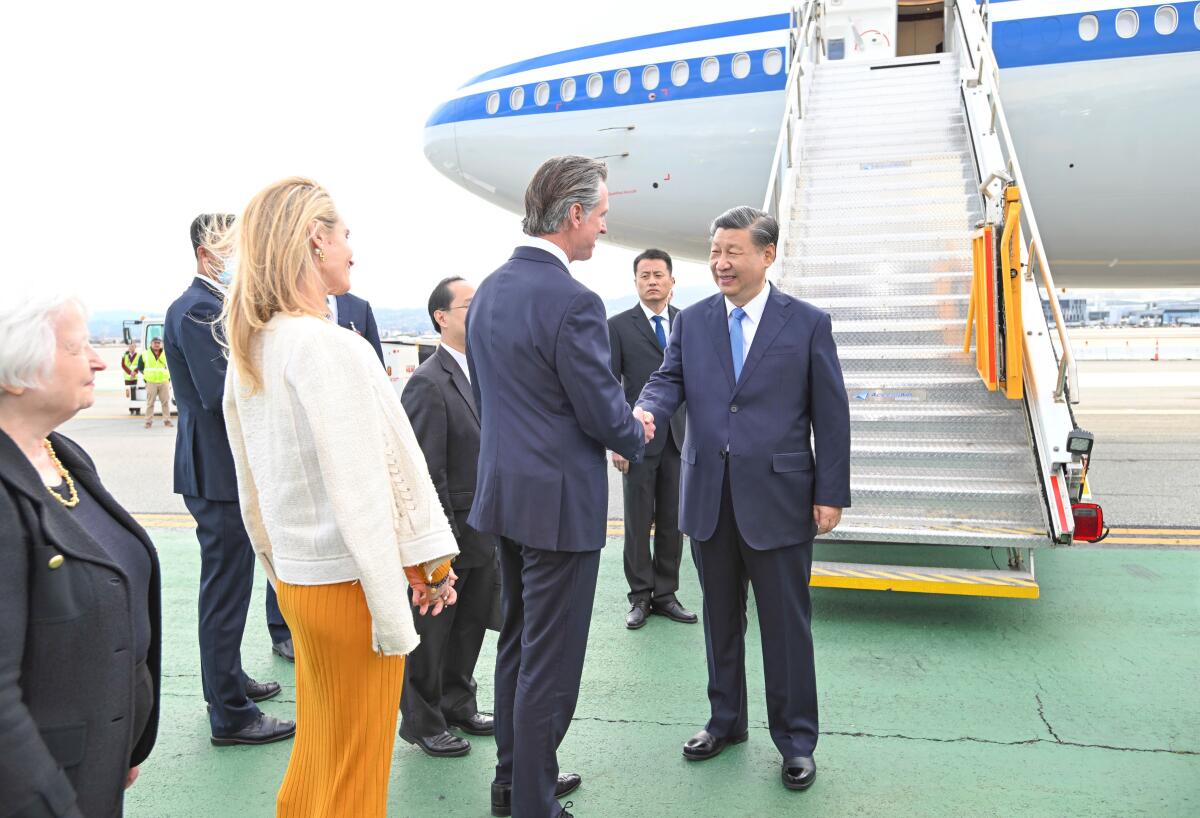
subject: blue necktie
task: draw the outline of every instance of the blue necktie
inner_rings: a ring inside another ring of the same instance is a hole
[[[746,317],[745,311],[739,307],[735,307],[730,314],[729,329],[735,384],[740,377],[744,361],[744,340],[741,320]]]
[[[665,319],[660,315],[656,315],[652,317],[652,321],[655,325],[655,332],[659,346],[665,350],[667,342],[663,324]]]

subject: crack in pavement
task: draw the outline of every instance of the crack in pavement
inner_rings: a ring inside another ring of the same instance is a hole
[[[1044,710],[1044,705],[1040,697],[1040,694],[1035,692],[1035,699],[1037,703],[1037,707],[1038,715],[1047,730],[1054,739],[1055,743],[1061,744],[1064,743],[1047,720]]]
[[[941,738],[900,734],[878,734],[860,731],[823,730],[820,734],[854,738],[887,739],[940,743],[976,743],[1003,746],[1030,746],[1043,743],[1066,747],[1109,750],[1121,752],[1152,753],[1186,756],[1200,756],[1200,750],[1177,750],[1165,748],[1146,748],[1087,743],[1064,740],[1060,738],[1051,730],[1054,740],[1041,738],[1007,741],[968,736],[962,736],[951,738]],[[609,724],[617,724],[652,725],[670,727],[695,727],[695,723],[673,723],[648,720],[626,719],[611,719],[595,717],[576,717],[572,721],[585,721]],[[767,725],[761,722],[750,725],[756,729],[767,729]]]

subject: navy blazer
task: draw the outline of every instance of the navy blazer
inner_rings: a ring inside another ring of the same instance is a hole
[[[224,299],[215,287],[195,278],[183,294],[172,303],[166,314],[163,338],[178,414],[174,472],[174,491],[178,494],[229,503],[238,500],[236,474],[223,416],[222,403],[227,363],[224,351],[215,334]]]
[[[671,415],[686,398],[687,432],[682,451],[680,529],[696,540],[710,540],[717,524],[727,459],[730,485],[739,532],[752,549],[767,550],[810,542],[815,534],[812,505],[850,506],[850,423],[848,402],[828,314],[772,287],[739,380],[735,383],[724,295],[719,293],[684,310],[676,318],[663,364],[643,389],[638,404],[654,415],[656,422]]]
[[[543,550],[578,552],[599,550],[605,544],[607,527],[607,491],[606,448],[638,463],[644,451],[644,435],[611,371],[606,315],[600,297],[577,281],[553,254],[531,247],[517,247],[510,259],[481,283],[468,313],[468,357],[472,386],[481,418],[481,440],[477,486],[469,522],[472,527]]]
[[[337,307],[337,319],[340,326],[357,332],[371,344],[382,365],[384,361],[380,337],[374,316],[368,301],[348,293],[335,296]]]

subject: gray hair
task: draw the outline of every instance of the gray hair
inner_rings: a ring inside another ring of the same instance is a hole
[[[779,228],[778,222],[767,213],[749,206],[739,206],[727,210],[713,221],[710,228],[710,238],[715,236],[718,229],[749,230],[752,241],[757,249],[762,250],[769,246],[778,244]]]
[[[87,310],[75,296],[58,293],[35,293],[23,298],[10,293],[0,305],[0,388],[38,388],[52,370],[57,347],[55,325],[62,311],[74,307],[86,318]]]
[[[525,193],[525,217],[522,224],[525,235],[540,236],[560,232],[573,204],[580,204],[586,216],[599,204],[599,185],[607,179],[607,167],[604,162],[577,155],[556,156],[543,163],[534,174]]]

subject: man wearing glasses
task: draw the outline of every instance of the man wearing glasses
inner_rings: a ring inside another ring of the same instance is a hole
[[[470,735],[491,735],[494,731],[492,715],[478,712],[474,671],[486,629],[498,607],[495,536],[473,530],[467,523],[475,491],[480,442],[480,421],[471,386],[466,358],[466,315],[476,288],[458,276],[442,280],[431,294],[428,307],[431,322],[442,338],[438,350],[415,370],[400,397],[427,461],[430,474],[461,550],[454,564],[458,602],[435,617],[414,617],[422,642],[407,661],[400,736],[432,757],[456,757],[469,753],[470,742],[450,732],[451,726]]]

